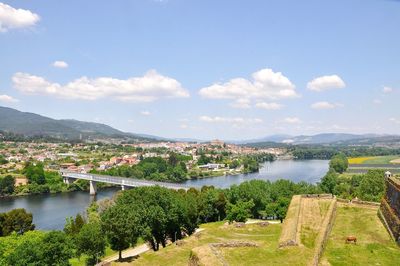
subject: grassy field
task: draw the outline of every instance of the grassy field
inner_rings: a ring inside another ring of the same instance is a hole
[[[278,242],[283,229],[282,224],[271,224],[265,227],[255,224],[247,224],[242,228],[237,228],[224,222],[218,222],[201,225],[202,231],[183,240],[177,245],[173,244],[156,252],[149,251],[130,263],[115,263],[111,265],[187,265],[192,254],[196,254],[200,259],[200,265],[223,265],[220,259],[216,256],[211,247],[210,243],[228,243],[238,241],[258,244],[258,247],[220,247],[213,249],[230,265],[308,265],[313,257],[317,239],[320,232],[322,221],[327,214],[331,201],[327,199],[307,199],[303,198],[299,217],[300,227],[301,244],[297,246],[278,248]],[[371,207],[350,206],[338,202],[337,214],[332,231],[327,242],[327,246],[320,263],[322,265],[400,265],[400,249],[391,239],[377,216],[377,207]],[[345,244],[345,238],[350,235],[357,236],[358,244]]]
[[[261,227],[256,224],[251,224],[247,225],[243,228],[236,228],[232,225],[224,225],[224,222],[219,222],[201,225],[201,229],[205,229],[196,235],[190,237],[184,240],[182,245],[172,245],[160,250],[156,252],[151,251],[144,254],[129,265],[188,265],[189,258],[192,249],[197,248],[196,251],[199,252],[199,247],[202,256],[210,256],[208,246],[209,243],[216,243],[236,241],[247,241],[258,244],[258,247],[217,248],[229,265],[305,265],[312,255],[312,250],[302,247],[291,247],[283,249],[278,249],[278,240],[281,233],[282,224],[271,224],[266,227]],[[215,265],[215,258],[210,258],[209,264]],[[115,263],[112,265],[123,265]]]
[[[392,240],[379,219],[377,215],[377,208],[355,207],[350,207],[344,204],[339,204],[337,211],[337,216],[324,253],[320,265],[400,265],[400,250]],[[345,240],[348,235],[353,235],[357,237],[357,244],[346,244]]]
[[[367,157],[363,157],[349,158],[348,160],[349,164],[388,164],[397,162],[397,159],[400,159],[400,156],[398,155],[390,155],[388,156],[383,156]]]
[[[300,227],[299,237],[302,243],[298,246],[292,246],[279,249],[278,244],[282,231],[282,224],[271,224],[266,227],[261,227],[256,224],[249,224],[242,228],[237,228],[232,225],[228,225],[221,222],[206,224],[201,226],[202,231],[196,235],[184,240],[182,245],[175,245],[169,246],[157,252],[150,251],[144,254],[136,260],[131,263],[131,265],[188,265],[191,252],[195,252],[201,259],[201,263],[208,265],[218,265],[218,260],[212,252],[209,243],[223,243],[236,241],[256,243],[259,247],[252,247],[216,248],[218,252],[229,265],[307,265],[313,256],[315,247],[315,242],[319,232],[323,219],[327,212],[331,200],[308,198],[310,199],[302,199],[301,206],[293,206],[301,208],[299,216]]]

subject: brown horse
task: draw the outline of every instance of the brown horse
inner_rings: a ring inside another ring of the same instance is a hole
[[[352,241],[355,245],[357,242],[357,238],[354,236],[348,236],[346,239],[346,243],[351,243]]]

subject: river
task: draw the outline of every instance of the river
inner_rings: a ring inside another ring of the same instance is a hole
[[[5,212],[15,208],[24,208],[33,214],[33,221],[37,229],[47,230],[51,230],[55,229],[59,230],[63,229],[65,223],[66,217],[74,216],[78,213],[83,213],[91,201],[112,197],[119,189],[117,188],[108,188],[103,190],[99,190],[95,198],[90,196],[88,192],[78,191],[76,192],[53,194],[24,196],[5,199],[0,199],[0,212]],[[235,175],[233,176],[223,176],[189,180],[184,183],[196,187],[200,187],[204,185],[211,185],[221,188],[227,188],[234,184],[239,184],[245,181],[255,179],[268,180],[273,181],[282,178],[291,180],[295,182],[305,181],[311,183],[316,183],[327,172],[329,161],[323,160],[304,160],[300,161],[288,160],[279,160],[272,162],[266,162],[262,164],[259,172],[255,173]]]

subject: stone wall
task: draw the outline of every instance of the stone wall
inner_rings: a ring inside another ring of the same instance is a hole
[[[333,226],[335,220],[337,207],[337,202],[336,198],[334,198],[329,207],[328,211],[322,224],[316,240],[316,245],[314,254],[313,259],[310,265],[315,266],[319,265],[319,262],[323,252],[326,246],[327,241]]]
[[[391,235],[398,244],[400,244],[400,181],[393,177],[386,179],[386,192],[384,197],[382,200],[380,210],[380,217],[383,221],[384,224]]]
[[[301,199],[302,199],[301,195],[294,195],[289,206],[286,217],[283,223],[281,235],[279,241],[279,246],[280,248],[288,246],[298,246],[300,239],[298,239],[299,221],[299,216],[301,205]]]

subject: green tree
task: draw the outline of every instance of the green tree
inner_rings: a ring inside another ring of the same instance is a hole
[[[197,162],[198,165],[205,165],[211,162],[211,159],[203,154],[201,154],[200,157]]]
[[[168,164],[172,166],[173,167],[177,166],[177,165],[179,161],[179,160],[176,153],[175,152],[171,152],[170,154],[169,152]]]
[[[41,262],[43,257],[42,256],[43,248],[42,246],[45,233],[41,232],[33,232],[22,236],[18,236],[14,234],[8,237],[11,242],[13,246],[8,250],[8,254],[6,254],[6,265],[21,266],[27,266],[25,265],[34,266],[38,266],[45,265]]]
[[[8,175],[1,179],[0,180],[0,195],[9,195],[13,193],[14,192],[15,178],[10,175]]]
[[[98,261],[99,257],[103,256],[105,253],[106,244],[106,240],[102,231],[100,223],[94,222],[90,222],[92,223],[84,224],[82,228],[79,233],[76,237],[76,246],[78,255],[85,254],[88,256],[87,265],[95,265]]]
[[[52,265],[56,266],[69,265],[69,260],[73,254],[72,249],[72,245],[70,241],[67,237],[66,234],[60,231],[51,231],[45,235],[42,241],[41,248],[42,246],[41,253],[41,259],[42,265]]]
[[[358,193],[359,196],[362,200],[379,202],[383,196],[385,188],[384,174],[384,170],[374,169],[376,170],[369,170],[363,177],[361,181],[359,186]]]
[[[337,173],[342,173],[346,171],[348,167],[348,160],[346,156],[344,154],[340,153],[340,154],[335,155],[331,158],[330,163],[330,168],[334,169]]]
[[[4,219],[1,228],[2,226],[2,232],[3,236],[7,236],[13,232],[20,234],[26,233],[25,232],[30,230],[34,230],[35,226],[35,225],[31,223],[33,218],[31,213],[27,213],[25,209],[14,209],[4,214],[3,219]]]
[[[285,218],[288,207],[290,203],[290,199],[282,197],[281,197],[275,202],[273,202],[267,205],[266,208],[265,212],[267,216],[279,219],[281,222],[282,223],[284,218]]]
[[[251,215],[251,210],[254,206],[254,204],[252,200],[246,202],[240,200],[235,204],[228,203],[227,214],[227,218],[229,222],[235,221],[238,222],[246,222],[246,221]]]
[[[338,174],[332,169],[331,168],[321,180],[321,182],[319,185],[324,192],[329,193],[334,193],[334,189],[337,183],[338,178]]]
[[[29,162],[27,162],[23,170],[23,172],[26,176],[28,179],[30,183],[35,183],[40,185],[45,184],[46,181],[45,176],[43,165],[42,163],[39,163],[35,165]]]
[[[230,170],[231,169],[234,169],[240,166],[240,162],[237,160],[233,160],[229,165]]]
[[[67,235],[74,236],[78,234],[85,223],[85,221],[82,216],[82,215],[78,213],[75,218],[71,217],[66,218],[66,223],[64,227],[64,231]]]
[[[122,250],[126,249],[132,244],[136,244],[139,234],[139,219],[137,215],[136,209],[134,206],[130,206],[119,204],[116,205],[104,211],[101,216],[101,226],[105,234],[112,249],[119,252],[119,260],[123,259],[122,258]]]

